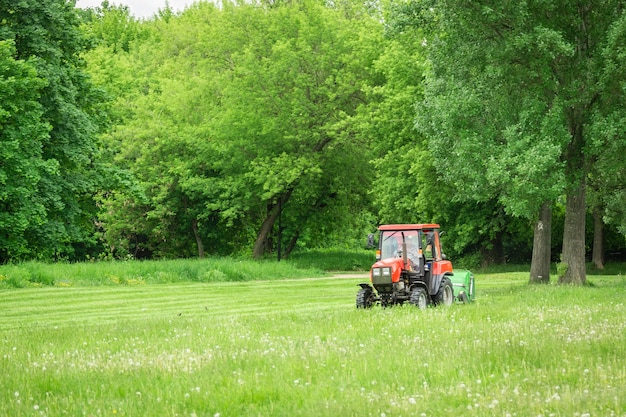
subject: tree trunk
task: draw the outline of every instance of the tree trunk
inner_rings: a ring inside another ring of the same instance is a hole
[[[552,212],[551,203],[546,202],[542,206],[539,213],[539,218],[534,227],[534,234],[532,256],[530,275],[530,283],[550,283],[551,240]]]
[[[192,228],[196,242],[197,246],[198,253],[198,257],[201,259],[205,257],[205,254],[202,240],[199,234],[198,228],[198,224],[197,219],[193,219],[192,224]]]
[[[559,283],[580,285],[584,284],[586,280],[585,259],[585,216],[586,212],[585,191],[585,180],[581,179],[577,189],[573,190],[567,195],[563,241],[562,260],[565,268],[563,275],[559,277]]]
[[[262,224],[258,232],[257,237],[253,250],[253,258],[257,259],[263,257],[263,256],[269,248],[268,245],[269,240],[269,236],[280,213],[279,204],[275,204],[270,209],[268,214]]]
[[[293,188],[285,191],[285,193],[279,196],[280,204],[277,203],[270,207],[269,211],[258,232],[253,251],[253,258],[257,259],[262,257],[269,249],[269,237],[281,211],[289,200],[293,192]]]
[[[297,232],[292,236],[289,243],[287,246],[284,251],[284,257],[287,259],[295,247],[297,243],[299,236],[299,231],[295,231]]]
[[[603,226],[603,222],[601,213],[599,209],[595,208],[593,212],[594,224],[593,250],[592,257],[592,261],[596,269],[600,270],[604,270],[604,245]]]

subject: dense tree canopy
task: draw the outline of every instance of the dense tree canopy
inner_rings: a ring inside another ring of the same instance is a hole
[[[43,223],[45,216],[43,204],[35,199],[35,191],[42,174],[47,165],[42,159],[42,145],[48,134],[48,126],[41,120],[43,111],[38,99],[40,89],[45,85],[45,81],[38,77],[34,66],[24,61],[15,59],[15,49],[13,41],[0,41],[0,157],[2,162],[0,166],[0,228],[0,259],[7,259],[17,257],[28,252],[28,245],[24,233],[30,226]],[[54,170],[54,165],[49,165],[50,170]]]
[[[79,29],[80,21],[73,5],[62,0],[48,1],[23,0],[18,2],[1,0],[0,5],[0,37],[2,68],[2,116],[0,128],[3,147],[0,182],[3,186],[0,203],[0,233],[3,237],[0,249],[0,261],[23,257],[60,257],[73,256],[77,251],[82,255],[89,246],[93,245],[93,222],[97,209],[92,197],[102,178],[98,175],[96,134],[103,120],[99,111],[102,98],[88,81],[81,56],[86,47],[85,38]]]
[[[440,222],[447,232],[443,239],[446,252],[473,264],[529,261],[533,247],[542,267],[531,274],[549,276],[551,247],[563,252],[564,281],[583,282],[585,254],[591,249],[583,237],[594,227],[596,252],[623,247],[626,225],[624,175],[624,53],[626,19],[617,0],[589,6],[551,1],[514,3],[422,0],[336,3],[317,0],[195,3],[179,14],[166,7],[147,21],[134,19],[128,7],[103,1],[100,7],[82,10],[63,0],[0,2],[0,262],[37,257],[46,259],[100,257],[186,257],[210,254],[287,255],[293,250],[327,246],[358,247],[379,222]]]
[[[596,160],[605,156],[608,139],[597,131],[604,132],[608,126],[597,127],[597,122],[607,123],[606,116],[615,113],[624,93],[615,88],[616,78],[604,77],[607,56],[619,56],[615,36],[620,37],[625,15],[621,1],[597,3],[551,1],[508,3],[484,1],[470,3],[459,1],[417,1],[412,4],[420,22],[431,28],[429,55],[432,65],[420,119],[420,128],[428,135],[436,157],[442,162],[440,171],[447,181],[457,185],[458,198],[485,201],[496,196],[510,214],[534,218],[545,204],[552,205],[563,195],[566,199],[562,259],[565,269],[561,278],[564,282],[581,283],[585,281],[585,226],[588,179]],[[622,142],[623,131],[615,131],[617,141]],[[624,77],[620,74],[612,73],[618,80]]]
[[[321,230],[342,221],[355,225],[364,236],[366,226],[358,223],[367,188],[367,147],[354,136],[351,120],[366,100],[361,87],[371,75],[371,64],[380,42],[377,22],[362,10],[347,18],[347,10],[325,7],[320,2],[306,1],[277,6],[224,4],[221,8],[201,2],[176,19],[159,19],[145,24],[145,38],[135,43],[128,53],[106,38],[102,38],[102,46],[91,54],[94,76],[113,86],[128,86],[117,101],[124,112],[109,139],[120,146],[120,160],[142,183],[144,195],[117,195],[105,202],[108,208],[107,226],[127,223],[126,240],[143,240],[144,249],[167,256],[203,254],[207,246],[211,252],[231,252],[252,242],[256,258],[276,249],[277,221],[281,216],[281,235],[288,251],[300,239],[318,239]],[[145,218],[135,218],[137,212],[121,207],[139,207]],[[104,67],[112,52],[115,58]]]

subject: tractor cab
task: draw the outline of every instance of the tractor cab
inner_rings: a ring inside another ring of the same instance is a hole
[[[434,261],[443,261],[444,257],[441,251],[439,241],[439,232],[438,228],[425,228],[425,226],[437,226],[435,225],[388,225],[380,227],[379,246],[376,256],[376,261],[391,262],[395,259],[401,258],[404,261],[400,264],[403,270],[422,273],[430,270]]]
[[[377,301],[384,306],[404,303],[408,301],[421,307],[431,304],[451,304],[455,297],[453,281],[459,279],[453,271],[451,262],[447,260],[441,249],[439,224],[396,224],[379,226],[378,244],[375,261],[370,271],[370,283],[359,284],[361,289],[357,295],[357,307],[367,308]],[[463,298],[459,287],[458,296],[469,301],[468,290]]]

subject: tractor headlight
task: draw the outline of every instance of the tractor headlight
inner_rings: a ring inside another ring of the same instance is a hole
[[[377,277],[381,275],[381,269],[379,268],[373,268],[372,272],[373,276],[377,276]]]
[[[387,267],[383,268],[382,269],[382,275],[385,276],[391,276],[391,268]]]

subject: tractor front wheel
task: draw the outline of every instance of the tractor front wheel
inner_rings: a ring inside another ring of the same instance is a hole
[[[420,287],[416,287],[411,291],[410,298],[410,303],[414,305],[420,309],[426,309],[428,303],[427,294],[425,289]]]
[[[436,305],[451,306],[454,300],[454,295],[452,283],[449,278],[443,278],[441,282],[439,290],[435,297],[434,301]]]
[[[372,288],[361,288],[358,292],[356,298],[356,307],[366,309],[372,307],[374,299],[374,294]]]

